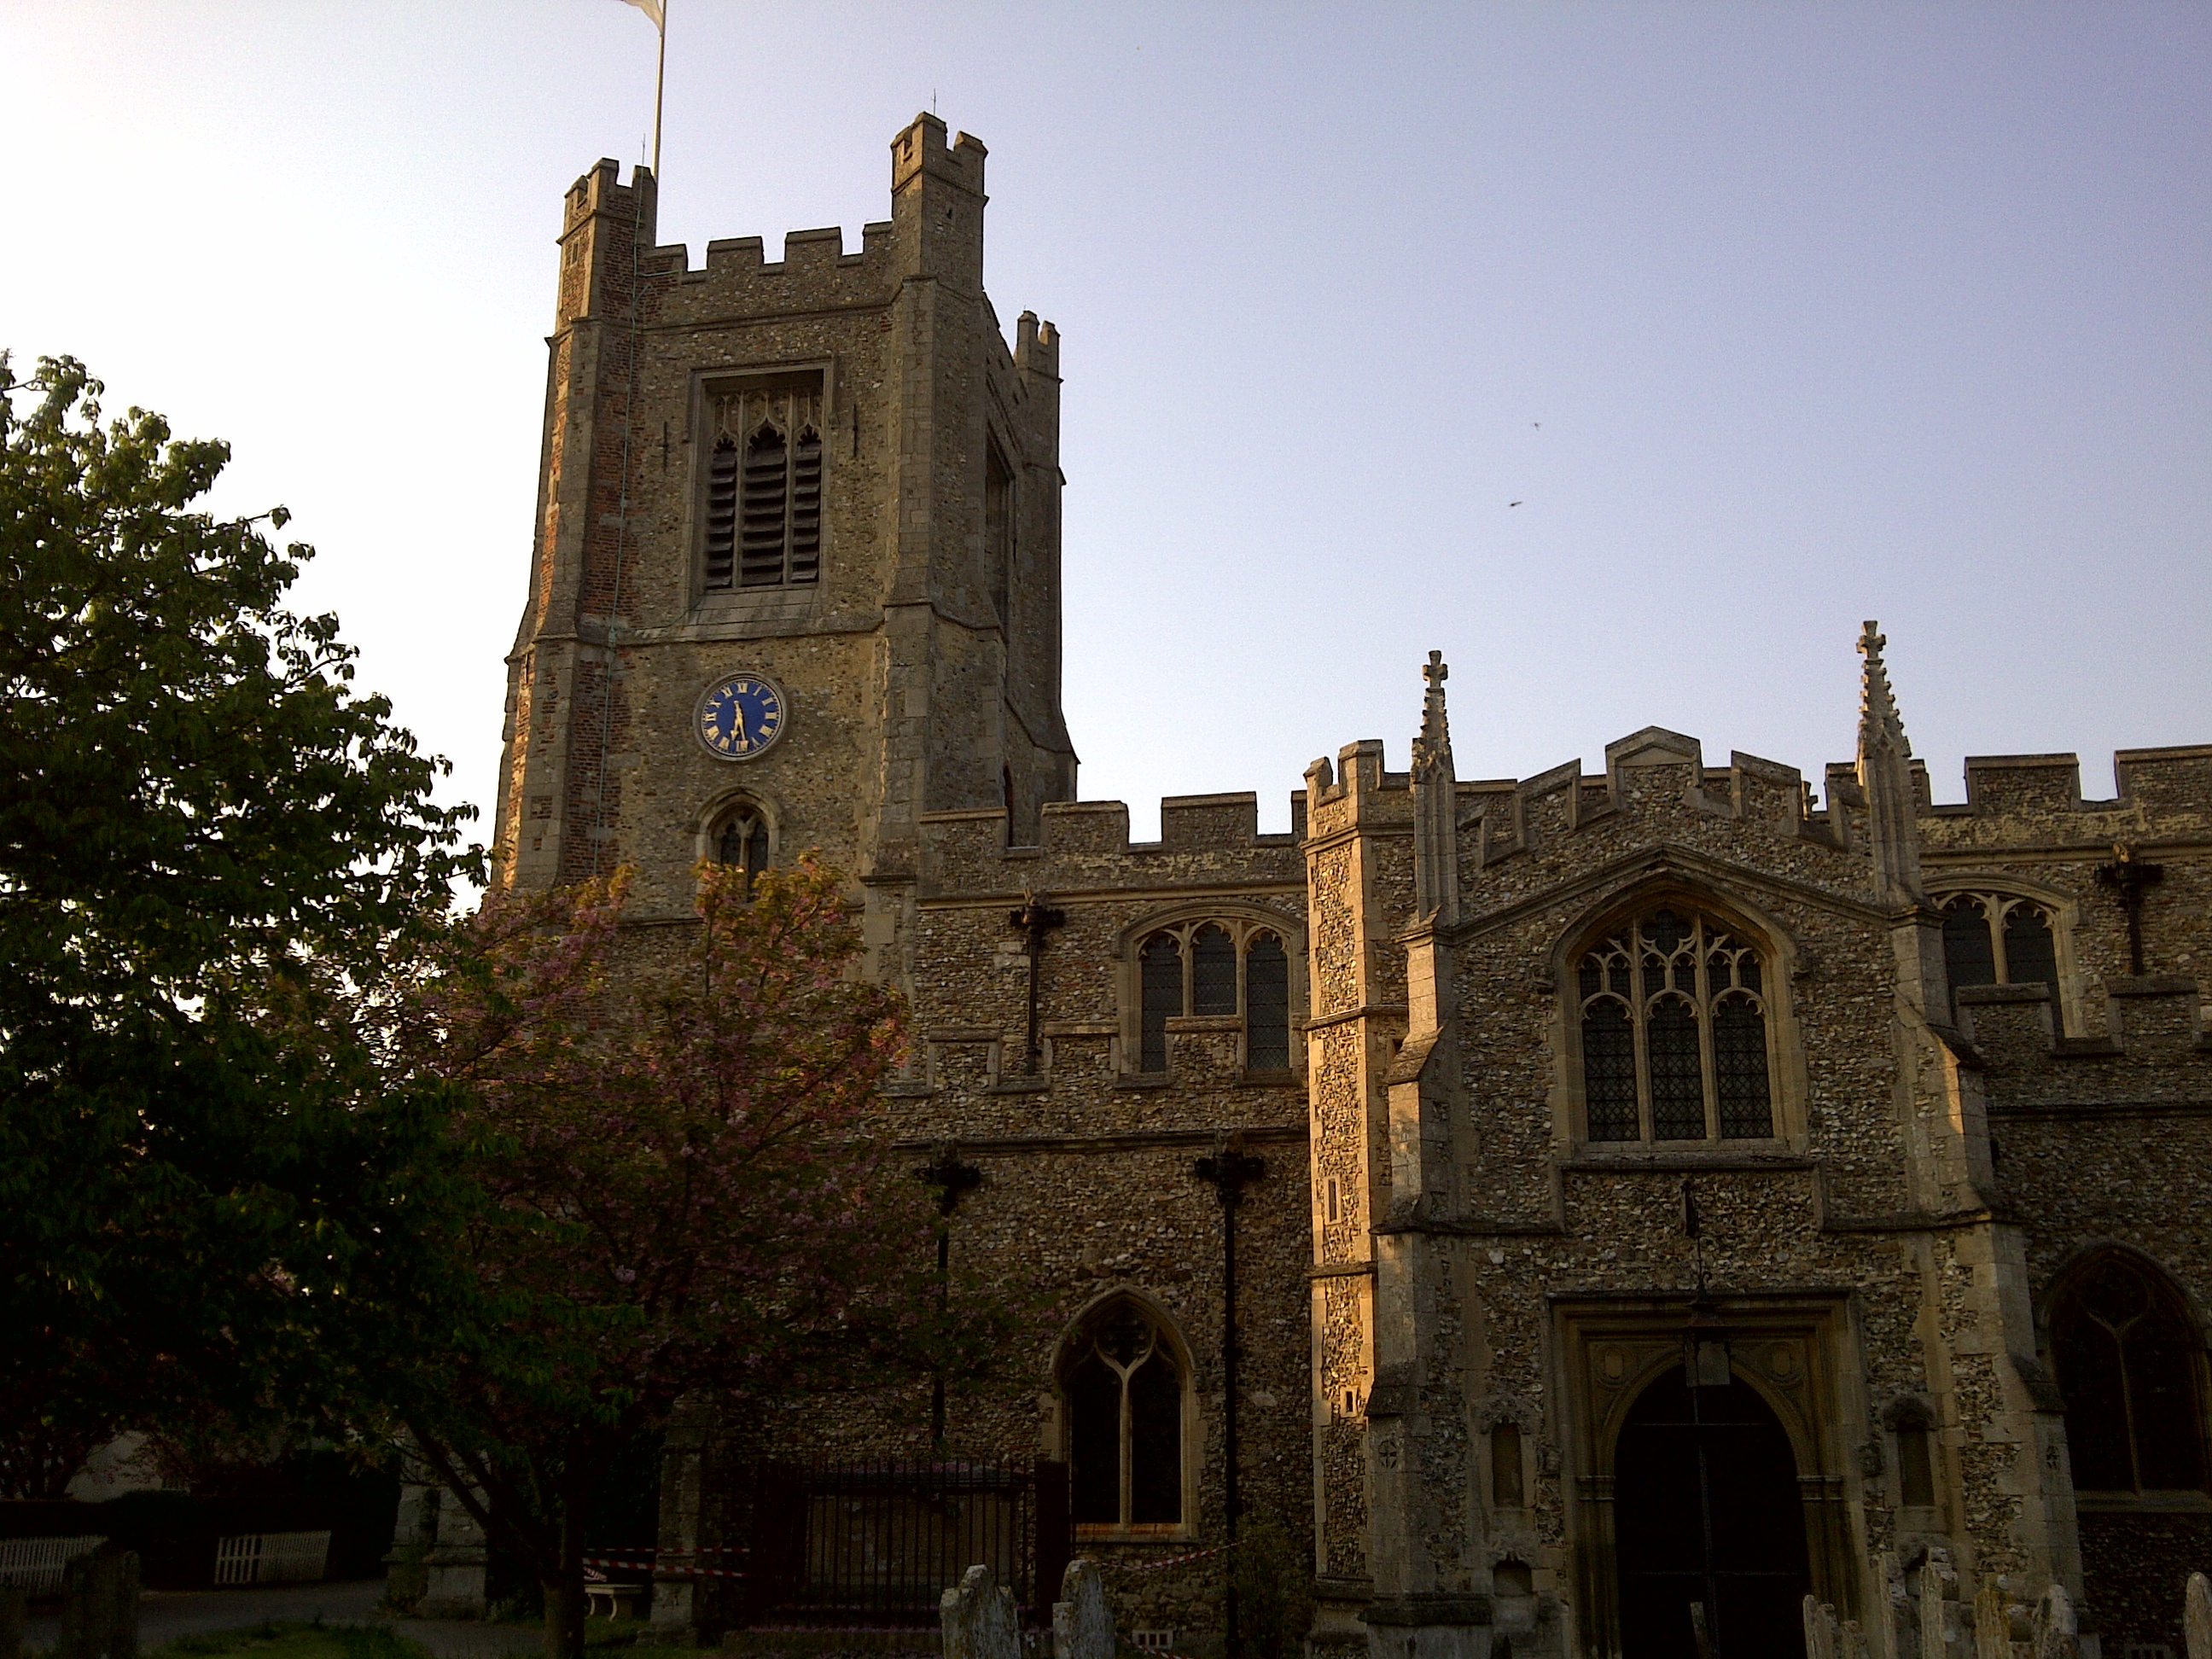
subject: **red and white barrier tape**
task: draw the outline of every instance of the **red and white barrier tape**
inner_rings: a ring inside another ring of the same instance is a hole
[[[1139,1571],[1158,1570],[1176,1566],[1218,1555],[1236,1547],[1242,1540],[1214,1547],[1152,1562],[1130,1564],[1127,1570]]]
[[[652,1574],[657,1577],[713,1577],[737,1578],[747,1576],[744,1570],[691,1565],[664,1565],[649,1560],[598,1556],[587,1556],[581,1559],[587,1568],[615,1568]]]

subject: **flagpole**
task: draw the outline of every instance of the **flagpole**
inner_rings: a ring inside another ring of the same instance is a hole
[[[663,94],[665,84],[666,11],[669,0],[662,0],[659,21],[659,50],[657,70],[653,169],[657,188],[660,176],[660,160]]]

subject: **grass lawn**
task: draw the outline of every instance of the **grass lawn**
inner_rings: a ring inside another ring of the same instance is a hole
[[[285,1621],[264,1621],[232,1630],[185,1635],[147,1652],[144,1659],[431,1659],[424,1646],[388,1626],[329,1625]],[[702,1659],[698,1650],[666,1647],[653,1642],[645,1620],[588,1620],[586,1644],[593,1653],[620,1659]],[[535,1621],[502,1620],[502,1624],[526,1625]]]
[[[196,1633],[179,1637],[154,1651],[153,1659],[429,1659],[426,1649],[387,1628],[267,1621],[231,1631]]]

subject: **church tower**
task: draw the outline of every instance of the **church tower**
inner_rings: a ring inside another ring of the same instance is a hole
[[[866,888],[868,942],[883,969],[901,975],[921,814],[1006,806],[1012,840],[1034,841],[1042,805],[1073,799],[1076,763],[1061,714],[1058,339],[1052,325],[1023,313],[1010,351],[982,283],[985,147],[924,113],[892,141],[892,218],[867,225],[854,252],[836,228],[791,232],[774,264],[757,237],[709,242],[701,270],[681,246],[654,246],[655,180],[603,160],[566,195],[530,586],[511,655],[495,837],[501,882],[540,888],[633,866],[637,917],[689,915],[693,864],[704,856],[761,867],[813,847]]]

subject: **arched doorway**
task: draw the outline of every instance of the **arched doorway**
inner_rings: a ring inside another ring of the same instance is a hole
[[[1810,1589],[1805,1530],[1794,1452],[1783,1425],[1757,1391],[1738,1379],[1723,1387],[1688,1388],[1679,1366],[1654,1381],[1632,1405],[1621,1428],[1615,1456],[1614,1514],[1623,1644],[1626,1659],[1699,1659],[1690,1607],[1703,1604],[1715,1659],[1802,1659],[1803,1597]]]

